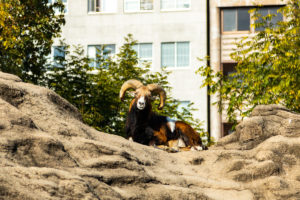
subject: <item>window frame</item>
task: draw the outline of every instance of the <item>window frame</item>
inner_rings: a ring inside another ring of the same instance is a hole
[[[222,62],[221,65],[221,70],[224,76],[229,76],[231,74],[236,72],[236,69],[235,69],[238,63],[234,62]],[[234,70],[229,70],[231,71],[227,70],[230,68]]]
[[[116,55],[116,44],[111,43],[107,44],[88,44],[86,48],[86,54],[89,59],[95,59],[93,64],[94,65],[89,67],[94,67],[95,69],[99,69],[99,66],[97,66],[97,48],[95,52],[94,58],[90,58],[89,55],[89,47],[100,47],[101,52],[101,56],[104,56],[104,52],[105,46],[115,45],[114,46],[114,53],[111,52],[107,54],[107,56],[112,57],[115,55]]]
[[[186,69],[190,69],[191,65],[191,42],[189,41],[177,41],[173,42],[161,42],[161,48],[160,46],[161,54],[160,58],[161,60],[160,62],[161,68],[164,68],[168,70],[175,70]],[[163,44],[167,44],[168,43],[172,43],[176,46],[173,47],[175,48],[174,51],[174,56],[175,54],[174,59],[175,59],[174,62],[174,66],[163,66],[162,63],[163,59],[162,61],[162,46]],[[186,66],[178,66],[177,63],[177,44],[179,43],[188,43],[189,45],[189,56],[188,54],[189,64]]]
[[[123,0],[123,12],[126,13],[150,13],[154,12],[154,1],[156,0],[153,0],[152,6],[152,10],[141,10],[141,0],[135,0],[138,1],[138,8],[140,9],[131,11],[130,10],[126,10],[125,2],[128,0]]]
[[[60,45],[53,45],[51,48],[51,66],[53,67],[60,68],[64,67],[59,64],[61,63],[57,63],[56,61],[57,59],[55,58],[59,56],[55,56],[55,50],[57,49],[61,49],[58,51],[62,51],[64,54],[63,58],[66,59],[66,55],[65,50],[66,52],[66,46]],[[61,55],[60,57],[62,57]]]
[[[220,22],[221,28],[221,33],[224,34],[241,33],[239,34],[251,33],[252,31],[251,23],[252,25],[253,23],[253,22],[251,18],[252,18],[252,13],[249,13],[249,30],[240,30],[228,31],[224,31],[224,10],[229,9],[235,9],[235,14],[236,18],[235,19],[236,25],[236,29],[238,29],[238,9],[241,8],[248,8],[249,10],[253,8],[251,7],[246,6],[244,7],[225,7],[221,8],[221,24]]]
[[[160,11],[163,12],[170,12],[183,11],[187,11],[191,10],[192,6],[192,2],[191,0],[187,0],[189,1],[189,8],[175,8],[177,7],[173,8],[162,8],[162,0],[160,0]],[[176,1],[175,3],[177,6],[177,1],[179,0],[174,0]]]
[[[278,16],[278,10],[284,6],[285,5],[275,5],[271,6],[265,6],[258,9],[268,9],[268,14],[268,15],[270,14],[270,10],[269,9],[276,8],[277,12],[276,17]],[[258,28],[263,28],[263,30],[256,30],[257,28],[256,29],[255,27],[253,32],[257,32],[255,33],[262,31],[266,30],[264,29],[266,28],[260,27]],[[282,17],[283,22],[285,19],[283,15],[281,14],[283,13],[280,13]],[[256,22],[254,21],[253,23],[255,24]],[[277,20],[276,24],[278,22]]]
[[[117,13],[118,11],[118,0],[113,0],[116,2],[116,6],[115,11],[105,11],[101,10],[103,9],[103,1],[106,1],[104,0],[94,0],[96,5],[96,1],[100,1],[100,10],[98,11],[96,11],[96,7],[95,5],[95,10],[93,11],[89,11],[89,1],[91,0],[87,0],[87,13],[92,15],[95,14],[110,14]],[[110,1],[112,0],[107,0]]]
[[[220,22],[221,28],[220,26],[221,34],[227,35],[225,34],[243,34],[256,33],[260,31],[255,28],[251,26],[256,23],[252,18],[253,17],[253,13],[249,13],[250,15],[250,26],[249,30],[239,31],[240,30],[232,31],[224,31],[224,9],[228,9],[232,8],[237,10],[239,8],[247,8],[250,10],[255,8],[259,8],[256,6],[245,6],[241,7],[221,7],[220,10],[221,13],[220,18]],[[285,5],[267,5],[262,7],[259,9],[263,9],[267,8],[268,9],[273,8],[277,8],[277,10],[284,6]],[[285,20],[284,16],[282,16],[282,20],[284,21]],[[236,17],[236,24],[238,24],[238,20]],[[237,13],[236,11],[236,15],[237,17]]]
[[[225,122],[221,122],[221,130],[222,128],[221,133],[221,137],[224,137],[233,133],[235,131],[230,129],[232,128],[234,124],[233,123]]]
[[[149,42],[144,42],[135,44],[137,47],[137,51],[136,51],[138,59],[139,59],[139,63],[138,64],[140,68],[142,62],[151,63],[151,67],[152,67],[153,59],[153,52],[154,54],[153,47],[153,43]],[[140,55],[140,49],[141,45],[143,45],[144,44],[151,44],[151,56],[150,60],[149,58],[141,58]]]
[[[62,2],[64,6],[64,10],[65,9],[63,13],[61,14],[67,15],[69,13],[68,4],[68,0],[65,1],[67,2],[63,2],[62,0]],[[48,1],[47,5],[50,5],[56,3],[54,2],[58,0],[51,0],[51,3],[49,3],[49,0]],[[55,15],[59,15],[60,14],[55,8]]]

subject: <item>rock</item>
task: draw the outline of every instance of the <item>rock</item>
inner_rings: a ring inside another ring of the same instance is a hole
[[[300,121],[299,114],[294,113],[289,111],[285,108],[281,106],[277,105],[258,105],[253,111],[250,118],[247,118],[236,127],[236,131],[228,137],[224,137],[218,142],[217,146],[232,146],[236,147],[240,149],[252,149],[262,142],[269,138],[273,136],[280,135],[287,137],[300,137]],[[238,142],[238,145],[234,144]]]
[[[300,199],[300,137],[299,128],[300,116],[280,106],[272,105],[255,107],[251,117],[238,125],[236,132],[220,140],[218,144],[206,151],[197,151],[170,153],[154,148],[135,143],[118,136],[99,132],[83,124],[81,116],[77,109],[58,95],[47,89],[22,82],[18,77],[0,72],[0,199],[10,200],[27,199],[33,200],[84,199],[195,199],[219,200],[224,199]]]

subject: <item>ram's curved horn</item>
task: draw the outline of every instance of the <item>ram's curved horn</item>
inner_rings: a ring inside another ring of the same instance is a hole
[[[157,84],[151,84],[147,85],[147,87],[151,92],[155,94],[159,94],[160,96],[160,104],[158,108],[160,110],[164,107],[166,98],[166,93],[164,89],[160,86]]]
[[[119,96],[121,100],[123,100],[125,92],[129,89],[131,88],[136,90],[138,88],[144,85],[139,81],[134,79],[130,79],[132,80],[129,80],[124,83],[123,84],[120,90],[120,92]]]

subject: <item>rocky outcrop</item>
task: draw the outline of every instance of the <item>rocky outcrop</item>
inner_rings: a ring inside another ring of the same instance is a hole
[[[183,152],[171,154],[161,150],[128,141],[121,137],[99,132],[83,124],[81,117],[77,109],[55,93],[47,89],[22,82],[18,77],[0,72],[0,199],[10,200],[27,199],[49,200],[66,199],[196,199],[300,199],[300,116],[282,107],[273,105],[256,107],[250,118],[239,124],[235,133],[220,140],[218,144],[206,151],[198,152]]]

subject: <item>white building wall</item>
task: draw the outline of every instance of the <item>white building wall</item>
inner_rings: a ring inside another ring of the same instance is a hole
[[[152,71],[159,71],[161,68],[161,42],[171,42],[190,41],[190,67],[170,68],[172,72],[168,79],[173,89],[172,94],[168,94],[181,101],[190,101],[195,103],[194,107],[199,110],[194,113],[195,117],[205,122],[205,129],[207,129],[207,93],[206,88],[199,89],[202,82],[202,78],[194,73],[201,64],[196,57],[203,58],[207,55],[206,49],[207,45],[206,16],[206,1],[202,0],[191,0],[191,4],[190,9],[186,10],[168,11],[160,11],[160,0],[154,0],[154,7],[153,11],[129,13],[124,12],[123,0],[118,0],[118,8],[116,13],[106,13],[88,14],[88,5],[87,0],[68,0],[68,12],[66,15],[66,25],[63,27],[62,36],[68,44],[82,44],[86,49],[87,45],[106,44],[116,44],[116,50],[123,45],[125,36],[129,33],[133,34],[134,39],[138,40],[139,43],[152,43],[153,55]]]

